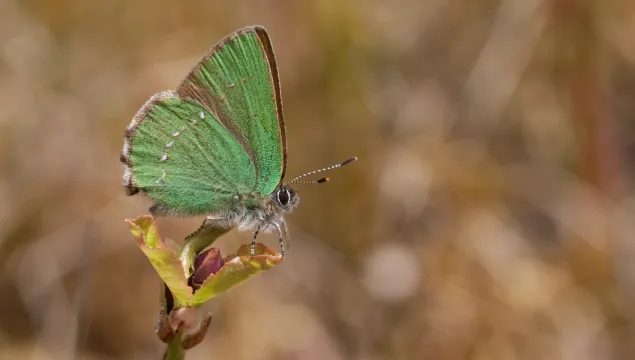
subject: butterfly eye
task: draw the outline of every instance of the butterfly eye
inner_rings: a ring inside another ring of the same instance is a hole
[[[279,201],[280,205],[285,206],[288,204],[291,198],[291,195],[288,189],[284,188],[285,189],[280,189],[277,193],[278,203]]]

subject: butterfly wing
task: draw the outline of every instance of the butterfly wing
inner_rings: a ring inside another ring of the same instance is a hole
[[[243,28],[221,40],[196,66],[178,87],[176,91],[180,97],[199,103],[211,113],[215,114],[223,126],[242,146],[254,165],[256,182],[254,190],[264,196],[272,193],[281,182],[286,168],[286,141],[277,69],[271,44],[265,29],[259,26]]]
[[[121,161],[125,164],[124,182],[129,196],[143,190],[156,204],[151,209],[154,214],[188,214],[193,215],[217,212],[230,206],[236,194],[250,193],[256,187],[256,171],[250,158],[242,146],[209,110],[193,101],[181,98],[176,92],[167,91],[155,95],[138,111],[126,131]]]

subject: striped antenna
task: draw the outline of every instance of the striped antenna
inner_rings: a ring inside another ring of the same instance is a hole
[[[340,163],[333,165],[327,167],[322,169],[311,171],[296,177],[286,184],[303,183],[321,183],[328,182],[330,178],[326,177],[317,180],[305,181],[297,181],[304,177],[326,171],[332,170],[349,164],[357,160],[357,156],[346,160]]]
[[[315,180],[301,180],[293,182],[293,183],[298,184],[309,184],[318,183],[322,183],[330,181],[330,178],[326,177]]]

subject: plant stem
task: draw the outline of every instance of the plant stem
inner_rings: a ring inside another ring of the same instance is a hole
[[[181,344],[182,338],[182,332],[178,331],[175,335],[173,339],[168,343],[165,353],[164,352],[163,360],[183,360],[185,357],[185,348],[184,350]]]

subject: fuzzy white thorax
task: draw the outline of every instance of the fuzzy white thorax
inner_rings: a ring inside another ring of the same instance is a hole
[[[292,211],[299,203],[299,197],[295,190],[285,187],[281,187],[269,196],[262,198],[258,202],[257,206],[247,207],[245,204],[247,200],[253,200],[256,195],[252,195],[241,197],[237,197],[237,201],[235,206],[213,215],[208,216],[207,219],[215,225],[228,228],[235,227],[240,231],[256,231],[268,233],[274,231],[278,231],[280,226],[284,223],[284,214]],[[287,203],[281,203],[279,194],[283,193],[289,194]]]

